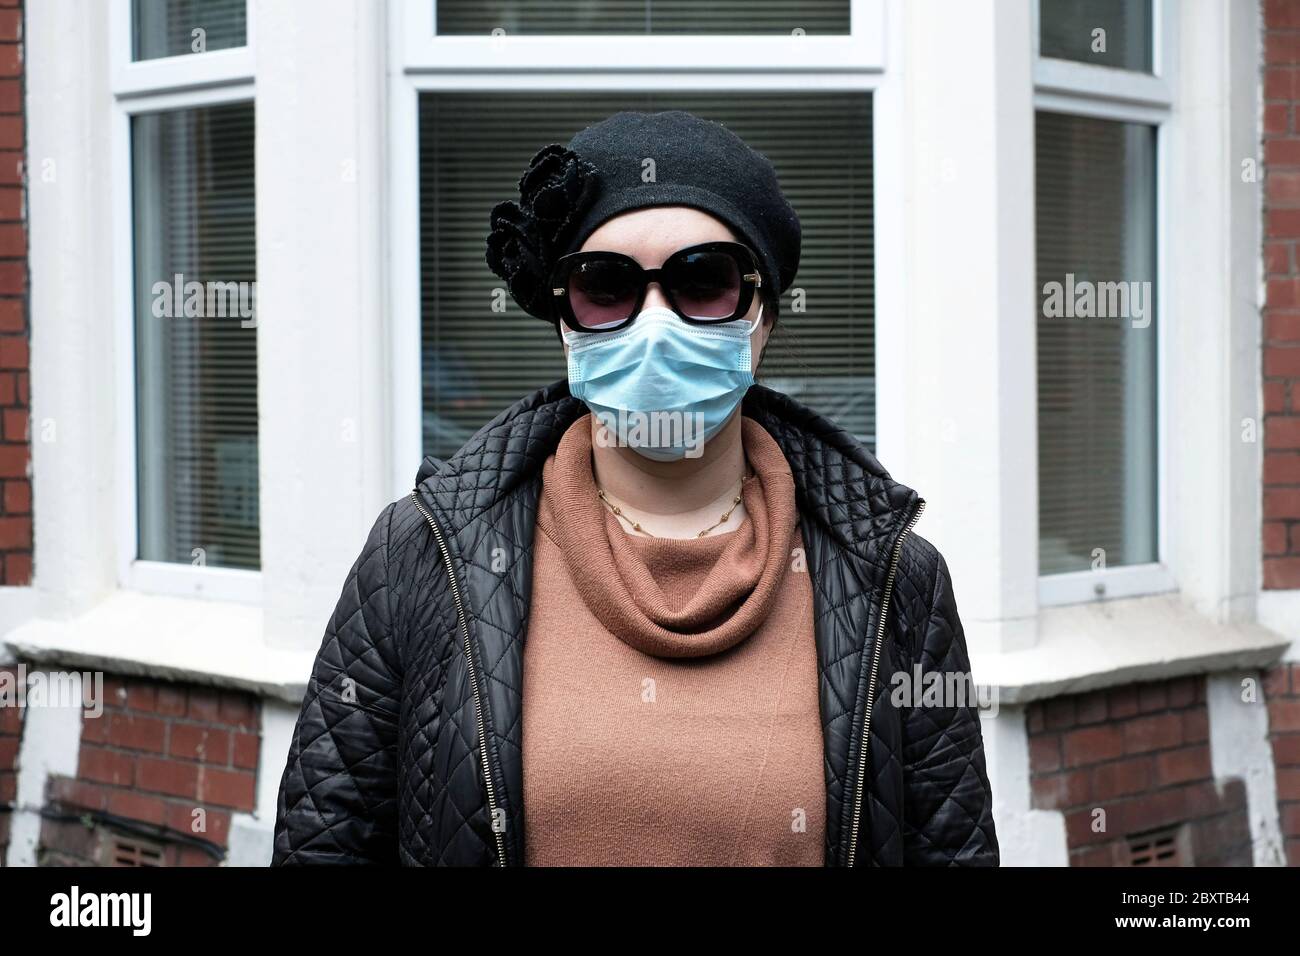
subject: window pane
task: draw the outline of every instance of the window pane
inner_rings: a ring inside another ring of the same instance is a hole
[[[133,59],[144,60],[246,46],[246,0],[133,0],[134,47]]]
[[[503,285],[483,261],[489,211],[498,200],[518,197],[518,179],[534,152],[547,142],[567,142],[573,133],[622,109],[655,110],[681,108],[725,124],[772,160],[803,225],[803,255],[794,288],[806,291],[796,312],[789,292],[782,300],[780,320],[760,372],[760,381],[806,402],[874,445],[875,417],[871,101],[866,94],[468,94],[422,95],[420,110],[421,161],[423,437],[425,453],[447,457],[492,416],[529,390],[566,377],[561,346],[551,326],[522,312],[510,299],[505,317],[492,311],[494,291]]]
[[[1040,54],[1044,56],[1142,72],[1152,72],[1152,0],[1040,0]]]
[[[141,559],[251,569],[259,567],[257,365],[255,314],[254,109],[249,103],[139,115],[132,120],[135,255],[138,518],[138,554]]]
[[[1037,315],[1040,559],[1040,573],[1087,571],[1104,561],[1106,568],[1157,561],[1157,325],[1155,319],[1155,129],[1149,126],[1040,112],[1036,122],[1036,229],[1038,286],[1041,296]]]
[[[441,35],[487,35],[500,28],[508,35],[727,34],[739,35],[788,34],[799,28],[809,35],[846,34],[850,32],[850,0],[813,0],[797,4],[767,0],[716,0],[707,4],[692,0],[486,0],[436,0],[436,32]]]

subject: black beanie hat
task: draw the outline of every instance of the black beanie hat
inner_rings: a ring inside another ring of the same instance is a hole
[[[789,288],[798,269],[802,229],[797,215],[783,195],[774,165],[726,127],[680,110],[652,113],[623,111],[577,133],[566,146],[550,144],[537,151],[519,182],[520,202],[500,202],[491,212],[486,261],[493,272],[505,281],[512,296],[527,313],[554,322],[548,279],[558,257],[578,249],[598,226],[619,213],[652,206],[683,205],[704,210],[722,221],[757,254],[765,286],[778,294]]]

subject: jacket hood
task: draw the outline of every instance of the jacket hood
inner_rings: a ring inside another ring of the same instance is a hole
[[[800,513],[822,524],[841,545],[864,556],[877,539],[897,531],[922,500],[916,491],[894,480],[866,447],[840,426],[783,393],[755,383],[742,402],[742,414],[759,422],[774,438],[790,464]],[[444,462],[427,455],[417,472],[416,488],[445,515],[459,515],[461,525],[469,523],[521,484],[540,475],[544,461],[554,451],[567,426],[588,411],[586,404],[571,395],[565,378],[525,396],[501,412]]]

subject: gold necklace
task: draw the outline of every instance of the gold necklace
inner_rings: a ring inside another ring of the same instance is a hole
[[[628,523],[633,530],[639,533],[654,537],[639,524],[624,513],[621,508],[610,500],[603,489],[597,486],[597,496],[612,513],[617,517]],[[738,494],[733,497],[731,505],[720,517],[715,523],[697,533],[696,537],[701,538],[707,535],[713,529],[728,521],[731,515],[742,500],[742,495]],[[741,478],[741,491],[746,482],[754,476],[746,475]]]

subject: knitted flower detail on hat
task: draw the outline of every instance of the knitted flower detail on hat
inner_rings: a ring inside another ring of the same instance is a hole
[[[502,201],[491,210],[486,260],[493,273],[504,280],[511,295],[527,313],[549,321],[553,314],[548,281],[556,260],[582,215],[596,196],[597,168],[561,144],[550,144],[537,151],[519,182],[520,202]]]

